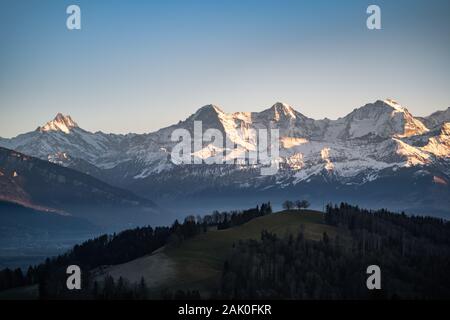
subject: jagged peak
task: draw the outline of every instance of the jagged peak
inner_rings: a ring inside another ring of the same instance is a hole
[[[213,104],[210,104],[203,106],[196,111],[196,115],[197,114],[204,111],[212,111],[218,113],[224,113],[223,110],[219,107]]]
[[[364,114],[368,115],[388,113],[400,113],[409,114],[409,111],[394,100],[392,99],[387,99],[383,100],[377,100],[372,103],[368,103],[361,107],[355,109],[349,114],[345,117],[351,117],[356,114]]]
[[[450,107],[449,107],[446,109],[436,111],[425,117],[423,118],[428,118],[442,114],[450,113]]]
[[[208,104],[208,105],[203,106],[200,108],[193,114],[188,118],[189,120],[200,121],[216,121],[226,115],[222,110],[221,108],[217,106],[212,104]]]
[[[271,108],[271,109],[279,111],[292,112],[294,112],[295,111],[293,107],[290,105],[286,103],[282,102],[276,102]]]
[[[53,131],[61,131],[67,134],[70,133],[71,129],[76,128],[78,128],[78,124],[72,119],[70,115],[64,115],[61,113],[57,113],[54,119],[48,122],[43,126],[38,128],[37,130],[42,132]]]
[[[293,107],[288,104],[281,102],[276,102],[272,107],[266,110],[262,111],[263,115],[265,113],[269,113],[273,116],[275,120],[279,120],[281,118],[285,118],[296,119],[297,117],[297,113]]]

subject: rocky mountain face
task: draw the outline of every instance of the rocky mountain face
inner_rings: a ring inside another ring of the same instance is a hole
[[[424,211],[428,213],[449,214],[450,148],[449,142],[450,110],[437,112],[425,118],[414,117],[407,109],[390,99],[367,104],[336,120],[315,120],[307,117],[285,103],[278,103],[261,112],[241,112],[230,114],[213,105],[204,106],[185,120],[152,133],[120,135],[88,132],[82,129],[69,117],[58,114],[55,119],[34,131],[9,139],[0,139],[0,145],[33,156],[87,173],[111,184],[125,188],[159,201],[166,199],[229,197],[255,198],[260,196],[285,198],[289,196],[306,197],[313,202],[353,200],[364,199],[362,204]],[[171,139],[173,132],[177,129],[183,129],[191,134],[193,146],[199,138],[195,136],[194,128],[200,120],[202,134],[213,128],[222,133],[225,139],[222,144],[202,140],[190,154],[196,162],[206,162],[220,153],[225,159],[240,158],[233,164],[189,164],[175,165],[171,160],[171,152],[178,142]],[[273,160],[280,168],[274,176],[260,176],[260,164],[251,163],[242,159],[258,148],[258,138],[256,133],[258,129],[279,129],[280,156]]]
[[[450,122],[450,107],[445,110],[435,112],[429,116],[424,118],[419,118],[421,117],[417,118],[424,123],[427,127],[432,128],[442,125],[443,123]]]

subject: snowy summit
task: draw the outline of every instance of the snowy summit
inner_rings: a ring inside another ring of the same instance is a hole
[[[53,131],[61,131],[67,134],[70,133],[71,128],[76,128],[78,127],[77,123],[73,121],[71,117],[68,115],[64,115],[60,113],[58,113],[53,120],[48,122],[43,126],[38,128],[38,130],[42,132]]]

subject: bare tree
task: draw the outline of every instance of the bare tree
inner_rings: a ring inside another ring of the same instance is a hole
[[[295,202],[295,206],[299,209],[307,209],[310,205],[310,203],[306,200],[298,200]]]
[[[287,200],[282,204],[282,205],[285,210],[292,210],[295,206],[294,202]]]

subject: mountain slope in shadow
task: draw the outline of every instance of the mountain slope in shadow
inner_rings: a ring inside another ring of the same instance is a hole
[[[157,223],[163,218],[156,205],[152,201],[138,196],[130,192],[110,185],[86,174],[19,153],[8,149],[0,148],[0,200],[18,204],[36,210],[77,218],[82,218],[96,225],[110,230],[121,229],[135,225],[150,224]],[[2,208],[2,213],[10,209]]]

